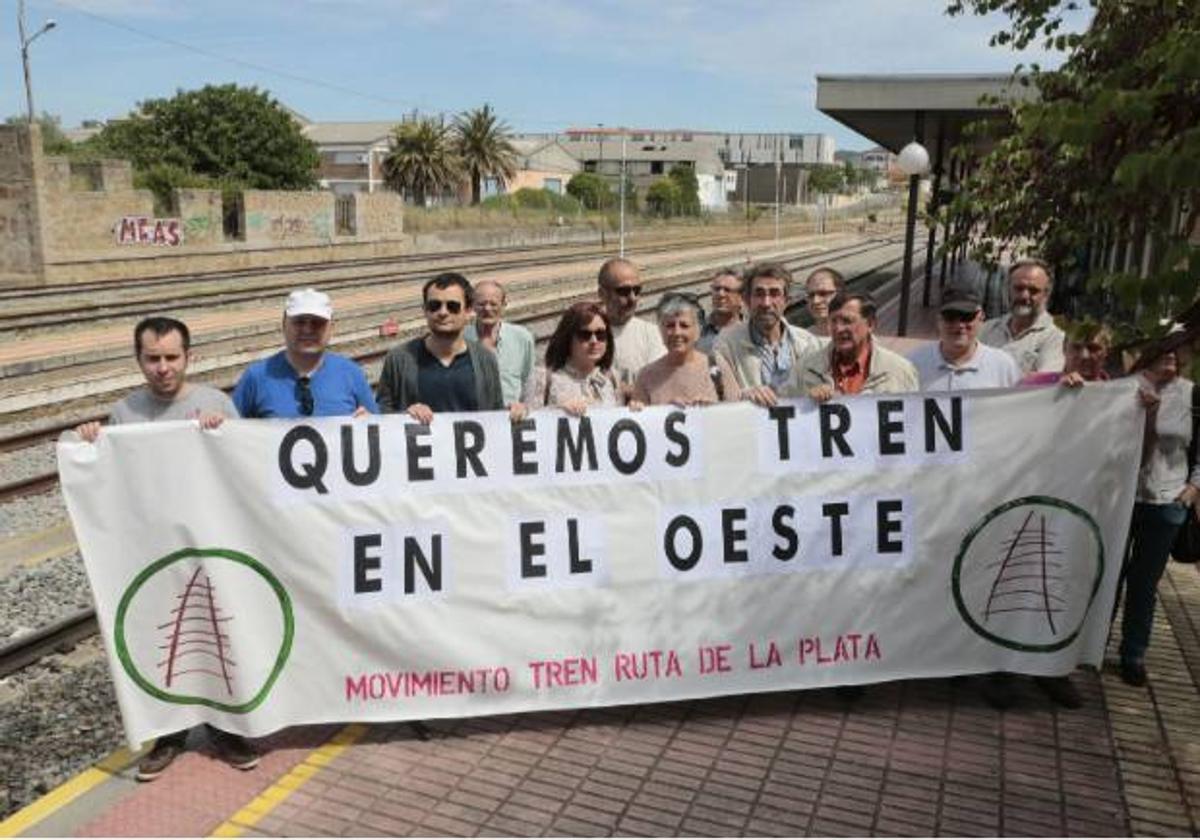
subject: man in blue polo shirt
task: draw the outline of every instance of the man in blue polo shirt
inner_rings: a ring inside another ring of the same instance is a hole
[[[284,350],[251,365],[244,371],[233,392],[232,399],[242,418],[294,418],[312,416],[360,416],[379,411],[361,367],[354,361],[326,350],[332,331],[332,308],[329,296],[312,288],[293,292],[288,296],[283,317]]]

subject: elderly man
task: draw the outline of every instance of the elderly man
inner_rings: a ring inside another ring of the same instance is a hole
[[[483,280],[474,284],[474,321],[468,325],[464,334],[467,341],[476,341],[496,354],[499,368],[503,400],[506,406],[519,402],[526,383],[534,370],[535,344],[533,335],[527,328],[502,320],[508,299],[503,285],[493,280]]]
[[[429,424],[437,412],[464,412],[502,409],[504,405],[497,356],[464,335],[472,310],[474,291],[469,281],[461,274],[449,272],[437,275],[423,286],[422,295],[428,333],[392,348],[386,356],[377,387],[378,402],[384,413],[406,412],[419,423]]]
[[[622,386],[630,387],[641,368],[665,354],[666,350],[659,331],[653,324],[635,317],[643,287],[639,271],[633,263],[621,258],[612,258],[603,263],[598,274],[598,292],[609,319],[614,349],[612,368]]]
[[[1065,335],[1063,342],[1064,366],[1062,372],[1050,371],[1030,373],[1021,380],[1021,385],[1035,385],[1060,384],[1067,387],[1077,387],[1086,382],[1107,380],[1106,362],[1112,343],[1112,334],[1108,326],[1086,323],[1081,325],[1070,335]]]
[[[1045,308],[1052,288],[1051,270],[1045,262],[1037,259],[1022,259],[1012,264],[1008,273],[1010,284],[1010,315],[989,320],[984,325],[979,337],[982,343],[1005,350],[1014,358],[1023,374],[1044,371],[1060,371],[1064,363],[1062,351],[1063,334]]]
[[[981,344],[978,335],[983,324],[982,306],[978,296],[972,290],[951,288],[946,291],[940,311],[938,323],[939,340],[919,347],[909,357],[919,376],[921,391],[949,391],[1012,387],[1022,379],[1020,369],[1010,355],[1002,350]]]
[[[830,335],[829,324],[829,304],[833,297],[846,289],[846,283],[842,274],[831,267],[822,266],[811,272],[805,282],[806,296],[806,306],[813,320],[811,332],[826,344]]]
[[[359,416],[379,412],[361,366],[352,360],[327,350],[332,333],[333,310],[329,296],[310,288],[291,292],[285,304],[282,327],[285,343],[284,350],[250,365],[239,379],[233,393],[233,401],[243,418],[293,418],[313,416]]]
[[[742,296],[743,281],[737,269],[723,267],[710,278],[711,310],[701,329],[701,335],[695,348],[704,353],[710,353],[719,334],[728,327],[742,322],[743,301]]]
[[[807,355],[793,372],[786,386],[778,393],[782,396],[808,396],[819,402],[827,401],[836,395],[851,395],[863,393],[891,393],[917,391],[919,382],[916,370],[910,362],[876,342],[873,334],[876,323],[877,304],[868,293],[844,292],[834,296],[829,304],[830,344]]]
[[[784,317],[792,276],[784,266],[771,263],[762,263],[748,269],[745,275],[744,295],[749,311],[748,320],[725,329],[714,343],[713,352],[724,359],[733,370],[740,389],[783,388],[802,356],[820,347],[820,342],[807,330],[789,324]]]
[[[167,317],[148,317],[139,322],[134,330],[135,357],[147,384],[112,406],[109,425],[195,419],[203,429],[217,428],[226,418],[236,418],[239,412],[223,392],[212,387],[187,382],[187,370],[190,353],[190,332],[183,322]],[[161,736],[139,763],[136,776],[139,781],[150,781],[159,777],[186,747],[188,729]],[[237,769],[250,770],[260,762],[255,749],[241,736],[206,726],[210,739],[223,759]],[[75,431],[84,441],[95,442],[101,434],[101,426],[97,421],[79,425]]]

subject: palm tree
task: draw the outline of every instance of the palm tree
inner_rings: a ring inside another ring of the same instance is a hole
[[[403,123],[394,128],[389,151],[383,162],[384,183],[399,192],[408,192],[417,206],[424,206],[427,195],[440,193],[462,181],[462,163],[455,151],[450,129],[440,119],[422,118],[413,122]]]
[[[499,119],[486,103],[483,107],[461,113],[454,120],[454,146],[471,181],[472,204],[478,204],[481,199],[482,179],[487,176],[500,176],[507,180],[515,176],[517,151],[509,141],[510,131],[508,125]]]

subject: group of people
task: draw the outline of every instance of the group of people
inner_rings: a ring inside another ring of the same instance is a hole
[[[1053,286],[1051,268],[1035,258],[1016,261],[1009,269],[1011,309],[1007,315],[986,321],[979,296],[971,289],[948,288],[938,314],[938,341],[925,343],[905,358],[875,339],[878,306],[870,294],[852,290],[838,271],[822,266],[808,275],[803,288],[812,328],[790,324],[786,316],[793,280],[785,266],[771,263],[717,271],[710,280],[711,307],[707,314],[696,294],[662,293],[656,308],[657,326],[636,316],[646,288],[636,264],[615,257],[600,266],[596,299],[572,303],[562,314],[539,361],[531,331],[505,319],[507,293],[503,283],[488,279],[473,284],[459,273],[441,273],[424,284],[421,295],[426,331],[388,351],[374,392],[357,362],[329,350],[334,323],[331,298],[311,288],[289,294],[282,315],[284,349],[247,367],[229,397],[217,389],[186,381],[191,338],[186,324],[170,317],[147,317],[134,328],[134,351],[146,384],[113,407],[109,424],[196,418],[202,428],[215,428],[226,418],[292,418],[401,413],[428,425],[438,413],[504,410],[516,421],[531,411],[558,409],[579,417],[593,407],[663,405],[695,406],[742,400],[769,407],[781,398],[806,397],[822,402],[842,395],[979,389],[1058,384],[1070,388],[1106,378],[1111,335],[1104,327],[1065,335],[1045,309]],[[1153,617],[1156,589],[1177,530],[1200,499],[1200,473],[1192,440],[1192,384],[1180,377],[1182,346],[1165,344],[1134,366],[1146,415],[1142,464],[1123,580],[1126,593],[1121,646],[1121,677],[1135,686],[1146,683],[1144,659]],[[140,780],[157,778],[185,746],[187,731],[160,738],[138,767]],[[259,762],[254,748],[241,737],[209,728],[219,752],[232,765],[246,770]],[[1082,705],[1079,693],[1066,677],[1037,679],[1054,701],[1070,708]],[[1010,675],[993,674],[985,681],[984,697],[1001,709],[1015,701]],[[87,423],[75,430],[88,442],[101,435],[100,423]]]

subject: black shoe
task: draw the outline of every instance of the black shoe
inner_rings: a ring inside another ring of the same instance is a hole
[[[221,758],[232,767],[241,770],[251,770],[259,764],[260,758],[256,750],[242,736],[225,732],[214,727],[208,726],[209,735]]]
[[[151,781],[161,776],[178,755],[184,751],[187,737],[187,730],[160,737],[139,763],[136,775],[136,779],[141,782]]]
[[[1058,705],[1070,709],[1078,709],[1084,705],[1083,699],[1075,685],[1071,682],[1069,676],[1051,677],[1034,676],[1033,680],[1038,687]]]
[[[1120,665],[1120,676],[1123,681],[1131,686],[1140,687],[1146,685],[1147,679],[1147,673],[1144,664],[1140,661],[1127,661],[1123,660]]]
[[[990,707],[997,710],[1005,710],[1012,707],[1016,702],[1017,698],[1012,675],[1004,672],[995,672],[984,676],[980,689],[981,695]]]

